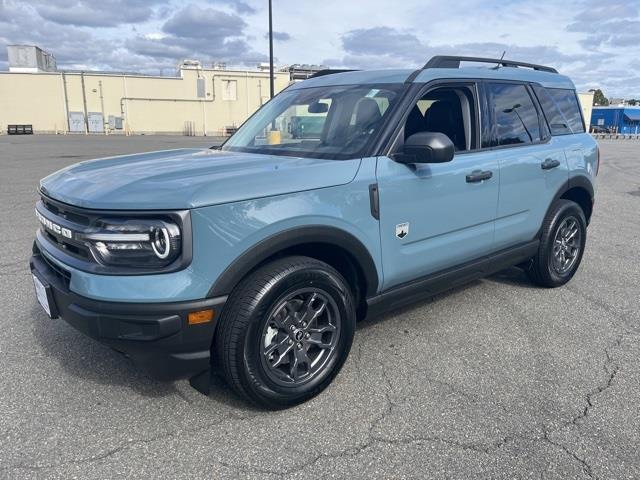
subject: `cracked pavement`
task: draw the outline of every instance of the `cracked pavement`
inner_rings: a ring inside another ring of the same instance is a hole
[[[292,478],[572,478],[631,479],[640,477],[640,214],[640,141],[603,141],[597,200],[583,263],[574,280],[564,287],[550,291],[534,287],[515,267],[394,313],[359,324],[351,354],[340,375],[325,392],[308,403],[286,411],[266,412],[251,408],[234,397],[217,378],[209,398],[198,393],[185,381],[166,383],[151,380],[118,354],[78,333],[61,321],[49,321],[36,303],[27,264],[36,223],[33,213],[37,181],[52,171],[85,158],[212,143],[211,139],[190,137],[14,137],[0,136],[0,226],[4,242],[0,260],[0,290],[2,297],[0,357],[0,478]]]

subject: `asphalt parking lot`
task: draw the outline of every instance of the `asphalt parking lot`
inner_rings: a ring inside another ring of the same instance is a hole
[[[0,297],[0,478],[460,478],[640,478],[640,141],[603,141],[599,190],[583,263],[572,283],[553,291],[536,288],[515,268],[436,297],[415,306],[359,325],[351,355],[340,375],[322,395],[301,406],[281,412],[256,411],[235,398],[219,380],[208,398],[193,390],[186,381],[162,384],[146,377],[120,355],[79,334],[63,322],[48,320],[35,301],[28,263],[36,222],[33,212],[38,179],[64,166],[91,157],[212,143],[210,139],[190,137],[0,137]]]

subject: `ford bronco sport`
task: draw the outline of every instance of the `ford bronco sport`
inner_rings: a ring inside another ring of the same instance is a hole
[[[317,394],[333,380],[349,353],[357,320],[515,265],[525,269],[537,285],[557,288],[570,280],[580,265],[593,206],[599,153],[595,140],[587,133],[573,83],[549,67],[505,60],[437,56],[419,70],[324,72],[304,82],[292,84],[257,111],[221,148],[172,150],[86,161],[59,171],[41,180],[36,212],[39,223],[30,263],[37,298],[51,318],[61,317],[75,328],[125,354],[156,376],[166,378],[189,377],[194,387],[207,394],[212,366],[219,370],[233,390],[250,401],[274,409],[299,403]]]

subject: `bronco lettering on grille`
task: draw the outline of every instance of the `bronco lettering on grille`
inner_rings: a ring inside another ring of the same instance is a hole
[[[71,230],[67,228],[62,227],[59,225],[53,222],[44,216],[36,210],[35,212],[38,219],[43,226],[47,229],[57,234],[67,238],[72,239],[73,235]]]

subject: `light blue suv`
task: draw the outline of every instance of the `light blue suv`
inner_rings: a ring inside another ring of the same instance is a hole
[[[81,331],[122,352],[160,378],[189,377],[193,386],[208,393],[211,372],[218,370],[237,393],[256,404],[276,409],[302,402],[324,389],[339,371],[350,350],[357,320],[518,264],[541,287],[558,287],[570,280],[580,265],[593,206],[599,154],[596,142],[587,134],[573,83],[552,68],[504,60],[438,56],[418,70],[323,72],[304,82],[293,84],[254,114],[221,148],[172,150],[87,161],[56,172],[41,181],[36,213],[39,223],[31,264],[37,298],[51,318],[60,317]]]

